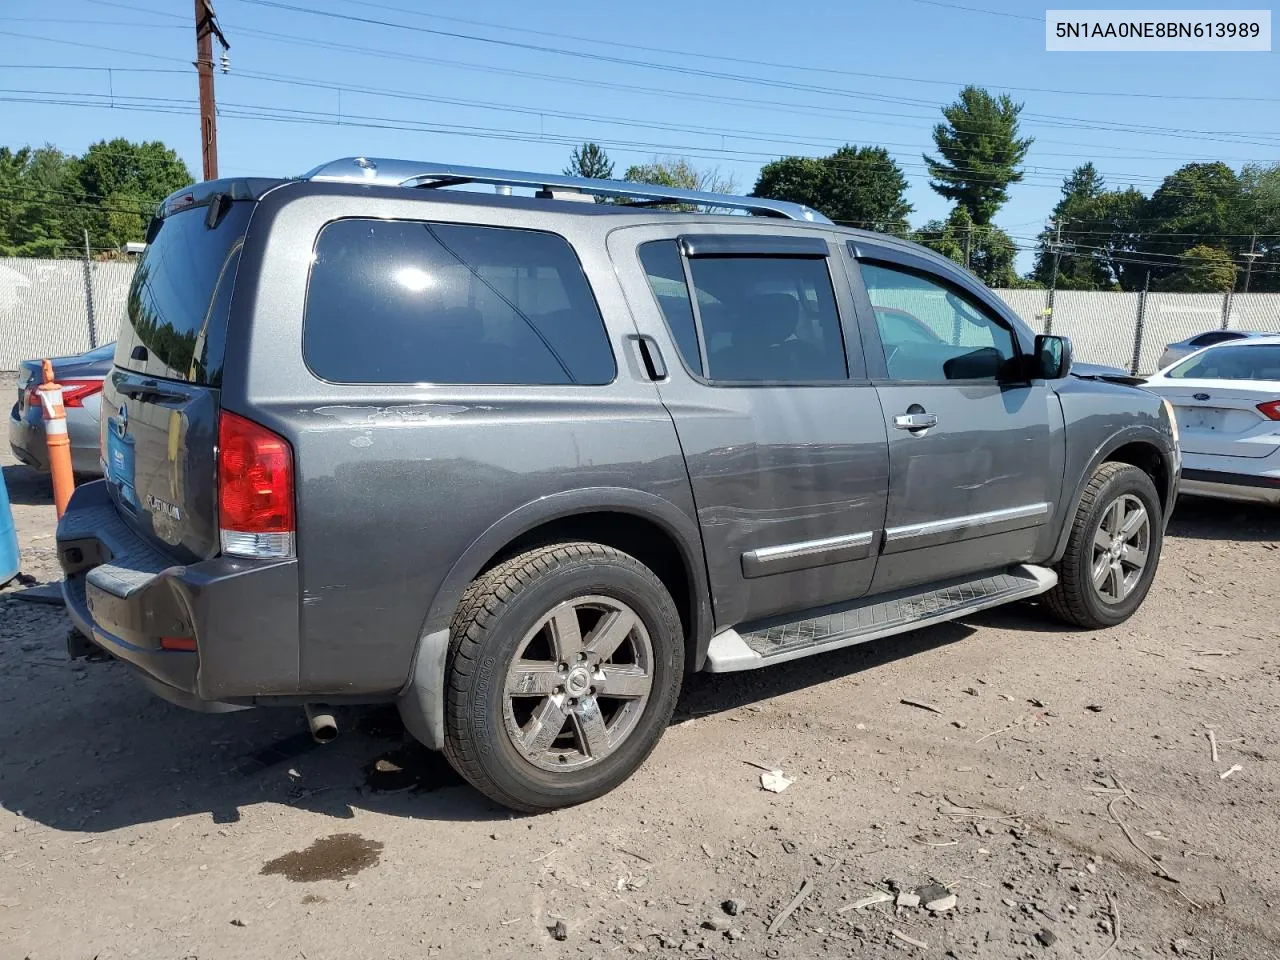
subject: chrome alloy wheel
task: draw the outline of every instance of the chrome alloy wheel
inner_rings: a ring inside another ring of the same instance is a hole
[[[1121,603],[1138,586],[1148,562],[1151,539],[1150,516],[1142,501],[1132,494],[1124,494],[1111,503],[1104,512],[1093,539],[1091,578],[1094,589],[1103,602],[1110,604]]]
[[[589,595],[562,602],[553,608],[526,633],[506,674],[504,697],[505,728],[513,745],[525,760],[542,770],[561,771],[597,763],[618,749],[638,723],[648,702],[653,682],[654,657],[651,639],[639,615],[630,606],[612,597]]]

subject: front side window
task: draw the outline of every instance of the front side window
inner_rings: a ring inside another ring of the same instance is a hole
[[[605,384],[613,380],[616,368],[603,321],[577,257],[567,241],[558,235],[518,229],[408,221],[349,219],[327,224],[317,239],[304,320],[304,358],[314,373],[327,380],[344,383]]]
[[[651,286],[688,368],[714,381],[743,382],[822,382],[848,379],[848,369],[834,293],[825,258],[730,256],[689,259],[704,344],[707,370],[702,369],[689,295],[675,242],[663,241],[644,245],[640,254]]]
[[[997,379],[1002,368],[1016,355],[1013,332],[980,305],[927,275],[863,261],[859,266],[874,312],[891,380],[936,382],[952,380]]]
[[[1219,346],[1209,349],[1175,366],[1164,375],[1169,378],[1178,379],[1259,380],[1280,381],[1280,344],[1233,344]]]

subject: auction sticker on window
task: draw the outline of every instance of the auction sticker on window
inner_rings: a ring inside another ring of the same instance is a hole
[[[1046,15],[1046,51],[1093,51],[1138,52],[1183,51],[1271,51],[1271,10],[1047,10]]]

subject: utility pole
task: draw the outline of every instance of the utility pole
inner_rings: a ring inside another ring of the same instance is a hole
[[[966,225],[965,254],[965,261],[964,265],[967,270],[970,269],[970,256],[973,228],[973,224],[970,220]]]
[[[195,62],[199,77],[199,98],[203,171],[203,180],[213,180],[218,178],[216,107],[214,88],[213,38],[216,36],[224,51],[230,48],[219,26],[210,0],[194,0],[194,6],[197,58]]]
[[[1062,218],[1050,223],[1055,229],[1055,238],[1047,243],[1047,247],[1053,254],[1053,265],[1051,275],[1051,281],[1047,301],[1047,306],[1049,318],[1048,323],[1051,324],[1056,288],[1056,282],[1059,271],[1060,261],[1064,252],[1074,249],[1074,244],[1062,242],[1062,229],[1063,223]]]
[[[1241,255],[1247,259],[1246,268],[1242,292],[1247,293],[1249,289],[1252,269],[1254,261],[1261,255],[1256,252],[1256,230],[1251,234],[1251,241],[1249,253]]]

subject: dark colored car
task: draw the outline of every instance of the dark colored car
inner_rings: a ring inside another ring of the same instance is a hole
[[[55,379],[62,387],[73,469],[77,477],[89,479],[101,476],[100,453],[100,405],[104,379],[111,369],[116,345],[112,342],[84,353],[52,359]],[[18,397],[10,412],[9,439],[11,450],[20,461],[41,471],[49,471],[43,412],[36,389],[42,381],[41,359],[32,359],[20,363],[17,380]]]
[[[631,775],[661,737],[687,673],[765,667],[1039,595],[1066,624],[1094,629],[1122,622],[1140,606],[1153,580],[1181,463],[1168,404],[1102,370],[1072,376],[1068,341],[1034,334],[977,278],[936,253],[894,238],[838,227],[799,205],[625,183],[363,158],[330,163],[297,180],[222,180],[179,191],[152,224],[105,392],[107,478],[78,489],[57,531],[67,609],[94,645],[131,664],[154,692],[197,710],[304,704],[325,733],[331,705],[395,701],[409,730],[493,799],[522,811],[561,807],[601,795]],[[444,189],[461,183],[535,189],[533,197]],[[696,204],[755,216],[663,212],[654,203]]]

